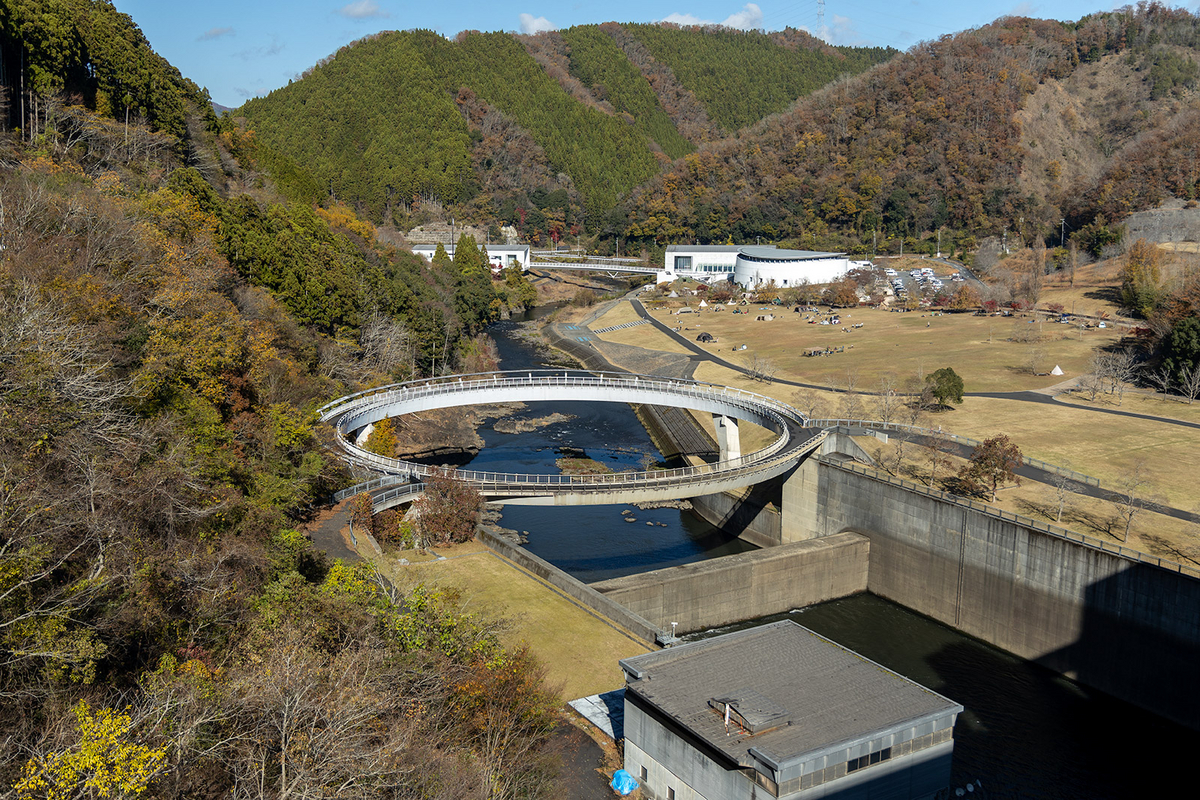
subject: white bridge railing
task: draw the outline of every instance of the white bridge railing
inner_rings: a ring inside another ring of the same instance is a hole
[[[386,407],[466,393],[494,392],[496,401],[514,399],[503,395],[545,387],[570,387],[595,391],[592,399],[603,398],[604,390],[619,390],[625,401],[689,407],[688,400],[702,400],[707,407],[717,407],[735,417],[749,417],[779,434],[768,446],[741,457],[687,467],[585,475],[535,474],[454,469],[454,477],[470,482],[485,492],[531,496],[563,492],[599,492],[677,484],[707,484],[740,480],[748,485],[755,477],[799,458],[818,444],[821,435],[803,436],[805,418],[795,409],[772,398],[741,389],[698,382],[618,373],[590,373],[556,370],[529,370],[444,377],[376,388],[335,400],[318,410],[324,421],[336,421],[337,439],[350,463],[397,476],[391,479],[383,478],[353,488],[364,492],[402,480],[415,481],[444,469],[381,456],[350,443],[347,434],[373,412],[379,416]]]

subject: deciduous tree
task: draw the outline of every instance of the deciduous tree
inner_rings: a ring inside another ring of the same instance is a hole
[[[998,435],[985,440],[976,447],[970,458],[970,462],[960,471],[959,477],[969,486],[981,493],[985,493],[994,503],[999,486],[1008,482],[1020,482],[1015,470],[1022,462],[1022,455],[1016,444],[1012,443],[1007,435]]]
[[[926,383],[930,388],[935,399],[944,406],[950,403],[961,404],[963,400],[964,383],[961,377],[950,367],[945,367],[937,370],[926,377]]]

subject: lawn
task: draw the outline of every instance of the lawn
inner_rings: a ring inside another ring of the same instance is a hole
[[[1085,372],[1095,348],[1115,341],[1120,335],[1112,329],[1080,330],[1071,326],[1031,321],[1032,318],[983,317],[966,314],[933,315],[925,312],[890,312],[878,309],[858,308],[844,312],[838,325],[807,324],[806,319],[816,315],[795,313],[783,307],[763,312],[759,306],[748,306],[753,314],[707,311],[686,317],[684,335],[693,340],[701,329],[715,335],[717,342],[700,345],[708,352],[749,368],[754,357],[765,358],[775,366],[779,377],[841,388],[853,380],[861,391],[877,388],[880,377],[890,372],[899,382],[949,366],[961,375],[968,391],[1013,391],[1044,388]],[[845,348],[844,352],[822,357],[805,357],[806,348]],[[1035,366],[1042,375],[1032,375],[1027,366],[1032,351],[1041,351]],[[670,323],[679,319],[657,310],[654,318]],[[756,316],[774,313],[774,321],[756,322]],[[1039,339],[1033,342],[1009,341],[1014,335]],[[1057,364],[1066,373],[1062,376],[1047,375]],[[733,351],[744,343],[747,350]],[[862,329],[849,327],[862,322]]]
[[[547,668],[549,685],[562,685],[562,697],[567,700],[618,688],[625,683],[617,660],[650,651],[649,647],[509,561],[497,556],[480,543],[472,542],[464,545],[436,549],[446,560],[401,566],[389,558],[385,573],[402,585],[423,582],[460,588],[469,609],[493,618],[504,617],[512,625],[502,638],[512,647],[524,641]]]

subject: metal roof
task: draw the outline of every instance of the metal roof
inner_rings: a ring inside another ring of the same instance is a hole
[[[962,706],[866,658],[789,620],[621,660],[628,679],[626,689],[736,763],[749,766],[755,761],[749,749],[769,753],[780,765],[808,758],[830,748],[868,739],[962,711]],[[749,724],[725,726],[724,705],[726,701]]]
[[[844,253],[785,249],[781,249],[774,245],[669,245],[666,253],[735,253],[753,258],[776,260],[807,260],[823,258],[838,258],[845,257]]]

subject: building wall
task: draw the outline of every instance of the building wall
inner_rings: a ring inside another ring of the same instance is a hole
[[[850,268],[847,258],[834,258],[788,261],[751,260],[745,257],[739,257],[734,272],[734,281],[743,287],[752,288],[774,280],[777,287],[784,288],[795,287],[805,281],[809,283],[827,283],[842,278]]]
[[[590,587],[663,630],[669,630],[675,621],[681,634],[768,614],[779,613],[866,590],[869,546],[867,538],[850,532],[824,538],[713,559],[600,582]]]
[[[644,795],[659,800],[666,800],[668,787],[674,789],[676,800],[765,800],[774,796],[755,784],[740,771],[727,769],[709,758],[640,707],[627,700],[624,706],[624,768],[642,784]],[[779,793],[780,800],[814,800],[818,798],[845,800],[909,800],[931,798],[950,783],[953,738],[943,735],[938,743],[848,774],[842,769],[836,778],[815,786]],[[640,777],[643,766],[647,774],[645,781]]]
[[[644,794],[658,800],[666,800],[668,787],[675,789],[676,800],[747,800],[752,797],[763,798],[769,796],[741,773],[725,769],[691,746],[639,707],[626,700],[624,707],[624,721],[625,743],[624,768],[643,785]],[[641,777],[641,767],[646,767],[648,775],[644,782]]]

